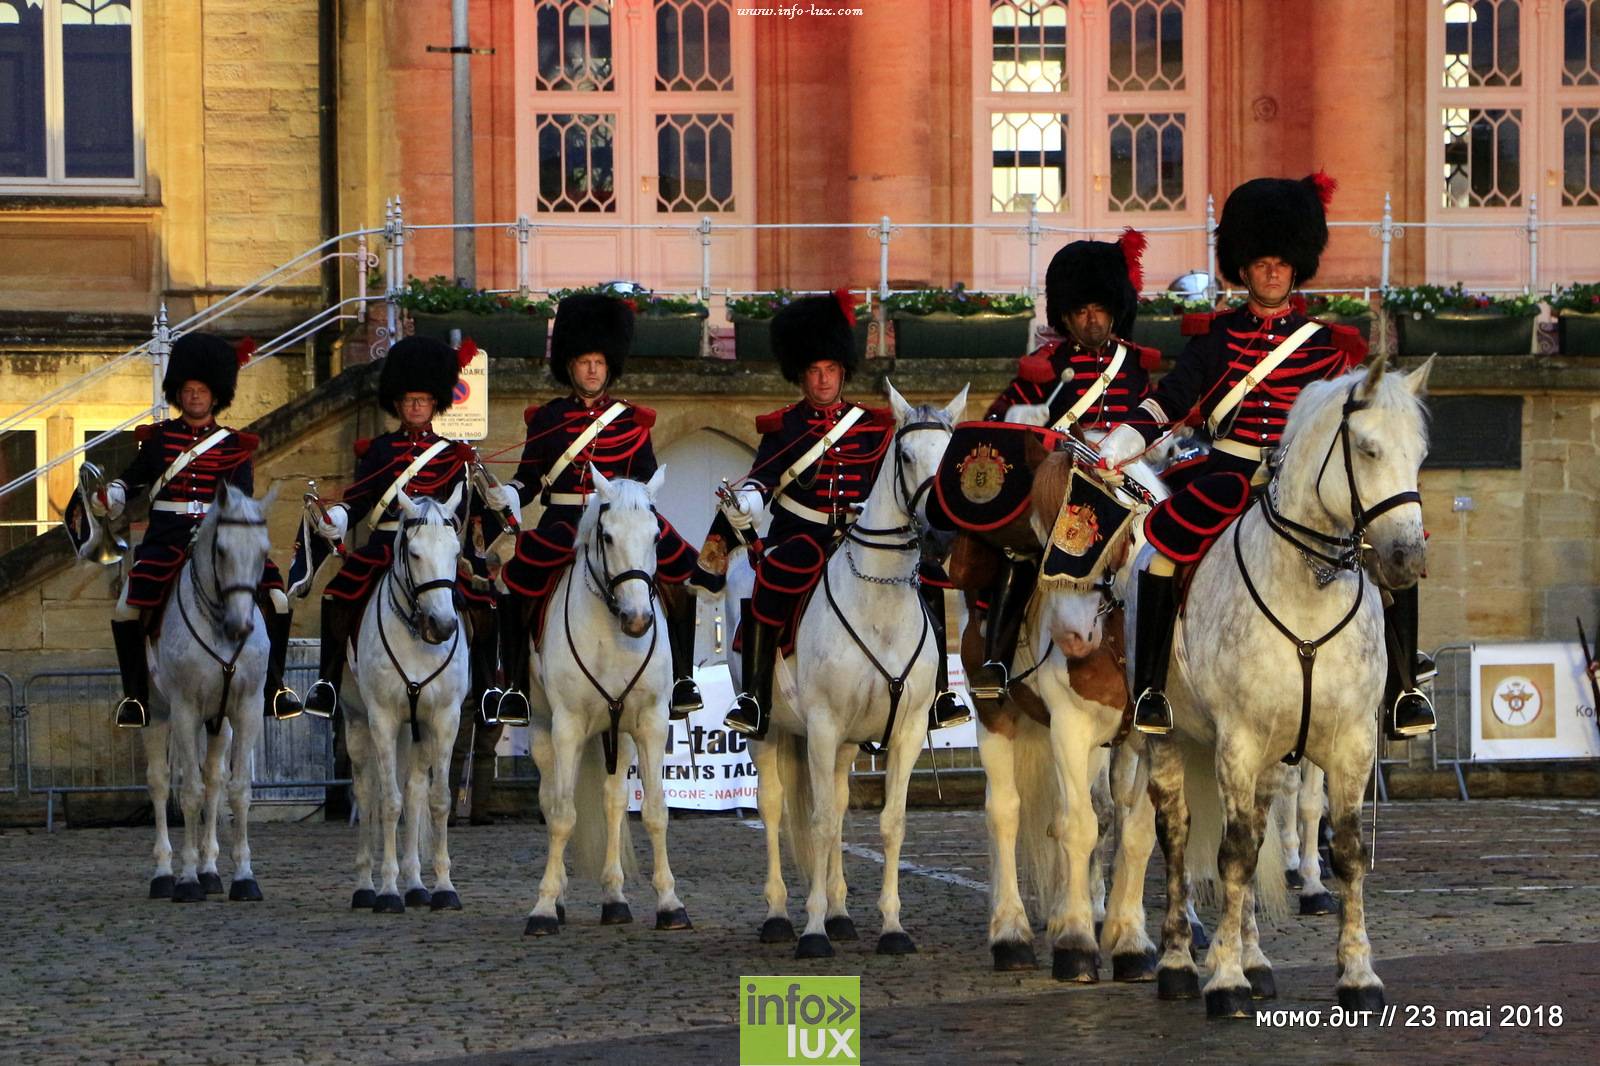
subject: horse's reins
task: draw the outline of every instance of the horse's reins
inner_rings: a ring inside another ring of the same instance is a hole
[[[1278,513],[1270,500],[1271,492],[1261,496],[1261,508],[1269,529],[1298,549],[1311,565],[1319,588],[1327,586],[1340,569],[1354,571],[1359,579],[1351,608],[1333,627],[1314,641],[1299,637],[1268,607],[1250,577],[1243,558],[1239,526],[1234,528],[1234,555],[1244,584],[1256,606],[1281,634],[1296,646],[1302,677],[1302,698],[1300,722],[1294,747],[1282,760],[1289,765],[1297,765],[1303,757],[1309,726],[1312,698],[1312,679],[1317,652],[1353,621],[1364,598],[1365,571],[1360,564],[1360,554],[1365,547],[1364,532],[1374,519],[1406,503],[1420,503],[1420,491],[1410,490],[1394,494],[1368,509],[1361,503],[1351,455],[1349,420],[1352,413],[1367,408],[1367,402],[1355,399],[1356,385],[1352,385],[1344,402],[1339,427],[1320,466],[1315,486],[1320,503],[1321,486],[1335,447],[1342,447],[1353,529],[1347,538],[1326,534],[1292,521]],[[1294,535],[1298,533],[1340,550],[1339,555],[1328,555],[1314,549]],[[1323,561],[1325,567],[1316,565],[1313,558]]]
[[[222,667],[223,686],[215,714],[203,720],[207,733],[212,736],[218,735],[225,714],[238,659],[248,641],[248,634],[241,638],[229,658],[225,659],[205,641],[190,619],[180,587],[176,595],[180,615],[192,636],[201,648]],[[191,576],[190,588],[208,623],[220,630],[223,601],[228,595],[243,592],[255,594],[256,584],[233,584],[219,587],[214,601],[208,600],[197,581]],[[231,525],[265,527],[268,523],[263,519],[224,518],[219,513],[215,525]],[[211,533],[211,574],[214,581],[217,576],[217,549],[216,533],[214,528]],[[190,568],[194,569],[194,557],[191,555]]]
[[[584,566],[586,574],[594,583],[591,587],[613,616],[621,616],[615,589],[627,580],[641,580],[646,583],[652,614],[649,645],[636,670],[621,692],[613,698],[582,659],[575,644],[570,626],[570,597],[575,574],[569,572],[563,603],[563,628],[570,654],[584,677],[607,704],[608,726],[601,738],[607,774],[615,775],[618,763],[619,725],[625,702],[641,678],[646,667],[652,659],[657,644],[658,630],[653,617],[656,593],[653,575],[641,569],[627,570],[615,575],[611,574],[605,546],[603,522],[609,503],[600,503],[594,532],[599,544],[601,572],[596,576],[588,545],[584,546]]]
[[[395,547],[395,561],[403,571],[403,579],[395,579],[396,566],[392,565],[385,575],[390,594],[390,603],[412,634],[420,633],[420,595],[429,591],[448,588],[453,590],[457,584],[454,578],[433,579],[419,585],[413,583],[406,544],[410,528],[427,523],[425,518],[404,519]],[[382,646],[399,677],[405,684],[409,710],[409,721],[413,744],[420,742],[420,729],[417,714],[420,695],[423,689],[440,675],[453,660],[460,638],[460,624],[454,632],[449,650],[434,671],[419,682],[412,682],[390,646],[383,625],[383,602],[380,597],[375,619]],[[401,612],[399,593],[410,599],[411,607],[408,612]]]
[[[894,435],[894,491],[907,519],[905,524],[884,529],[865,528],[856,523],[845,534],[845,539],[869,549],[900,552],[918,550],[918,539],[888,543],[874,542],[863,537],[898,537],[913,534],[917,505],[931,489],[934,479],[930,475],[913,492],[906,487],[902,438],[912,432],[927,430],[950,431],[950,426],[939,420],[925,420],[905,424]],[[922,623],[917,644],[903,669],[896,676],[887,669],[858,634],[833,597],[828,567],[825,563],[822,572],[822,582],[826,600],[848,635],[887,684],[889,695],[889,710],[881,741],[863,742],[860,746],[867,754],[878,755],[886,749],[896,721],[907,678],[917,662],[932,627],[927,608],[919,593],[916,597]],[[905,584],[915,590],[921,581],[914,569],[909,578],[882,578],[861,574],[856,567],[847,544],[840,546],[854,577],[875,584]]]

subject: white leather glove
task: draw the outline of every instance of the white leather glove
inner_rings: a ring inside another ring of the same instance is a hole
[[[1005,421],[1009,422],[1043,427],[1049,424],[1049,408],[1042,404],[1016,404],[1005,411],[1003,417]]]
[[[105,501],[103,507],[96,507],[97,499],[91,496],[90,505],[99,514],[112,521],[116,520],[122,516],[126,506],[126,488],[120,481],[113,481],[105,487],[103,493]]]
[[[326,519],[313,505],[310,512],[313,527],[318,534],[331,541],[337,541],[344,537],[348,529],[348,511],[340,504],[327,509]]]
[[[761,496],[756,490],[749,488],[737,489],[734,495],[734,506],[726,510],[729,520],[736,529],[747,530],[754,526],[764,506]]]
[[[485,488],[483,495],[486,504],[491,508],[497,511],[516,511],[520,509],[520,502],[515,491],[504,485],[493,485]]]
[[[1148,446],[1142,435],[1132,426],[1124,424],[1115,427],[1097,446],[1097,450],[1107,466],[1113,468],[1118,467],[1144,453]]]

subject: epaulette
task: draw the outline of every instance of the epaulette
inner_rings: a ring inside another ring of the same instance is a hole
[[[233,433],[238,440],[241,447],[247,452],[253,453],[259,448],[261,441],[259,435],[249,432],[234,430]]]
[[[891,409],[883,407],[867,407],[866,423],[873,426],[891,429],[895,427],[895,418]]]
[[[1058,377],[1044,348],[1019,359],[1017,377],[1027,383],[1041,385],[1053,383]]]
[[[648,429],[654,426],[657,418],[657,413],[655,409],[639,405],[630,405],[632,409],[632,415],[634,423],[641,428]]]
[[[757,417],[756,426],[758,432],[764,434],[778,431],[782,428],[785,417],[794,408],[792,404],[783,408]]]
[[[1216,312],[1186,312],[1181,319],[1180,327],[1181,335],[1186,336],[1198,336],[1210,333],[1216,316]]]
[[[353,452],[358,460],[364,458],[371,446],[373,442],[371,438],[363,438],[355,441],[353,447]]]
[[[1147,371],[1155,369],[1159,364],[1162,358],[1162,353],[1159,349],[1138,345],[1132,345],[1137,351],[1141,368]]]
[[[148,441],[156,430],[156,424],[141,424],[135,428],[135,437],[136,443],[142,445]]]
[[[1330,331],[1332,342],[1336,349],[1346,354],[1352,364],[1365,359],[1368,353],[1368,344],[1356,327],[1344,324],[1324,323]]]
[[[476,457],[475,449],[470,445],[456,440],[448,451],[449,456],[464,462],[473,462]]]

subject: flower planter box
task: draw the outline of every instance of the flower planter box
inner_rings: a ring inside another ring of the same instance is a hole
[[[1172,314],[1141,314],[1136,318],[1130,339],[1143,346],[1158,349],[1166,360],[1174,360],[1184,347],[1188,339],[1181,334],[1182,315]]]
[[[449,343],[451,330],[460,330],[463,338],[471,338],[476,345],[496,357],[520,357],[542,361],[546,356],[549,318],[510,311],[496,314],[441,314],[410,312],[414,335],[434,338]]]
[[[937,312],[925,315],[895,314],[896,358],[1019,358],[1027,353],[1033,313],[1011,315],[985,314],[959,316],[945,312]]]
[[[735,334],[735,358],[740,361],[772,361],[774,357],[772,352],[770,336],[771,318],[751,318],[740,315],[729,315]],[[869,319],[861,317],[853,328],[856,352],[858,359],[865,359],[868,340]]]
[[[1558,325],[1560,337],[1560,349],[1563,354],[1576,355],[1600,355],[1600,313],[1583,313],[1564,311],[1558,315]]]
[[[1404,312],[1394,314],[1400,355],[1492,355],[1525,354],[1532,352],[1534,317],[1511,317],[1494,312],[1469,312],[1445,312],[1429,317],[1418,318]]]
[[[706,314],[674,314],[670,315],[640,315],[635,318],[631,356],[643,358],[695,358],[701,354],[701,341]]]

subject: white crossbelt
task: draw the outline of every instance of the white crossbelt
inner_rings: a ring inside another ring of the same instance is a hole
[[[817,524],[832,525],[841,513],[854,519],[855,514],[854,508],[832,514],[799,503],[787,497],[779,497],[776,502],[778,506],[797,516]]]
[[[1259,446],[1255,446],[1225,438],[1213,441],[1212,446],[1214,450],[1236,457],[1258,462],[1263,456],[1265,449]]]
[[[572,441],[542,478],[544,485],[553,484],[575,459],[609,424],[617,419],[629,407],[624,401],[615,401],[599,415]],[[555,504],[557,495],[565,496],[570,494],[552,494],[546,502]],[[584,499],[580,496],[576,502],[582,504]]]
[[[1079,420],[1103,395],[1122,367],[1128,354],[1126,346],[1119,342],[1110,362],[1085,392],[1050,428],[1059,431],[1064,431]]]
[[[151,511],[186,514],[203,516],[209,511],[211,504],[200,501],[155,501],[150,506]]]
[[[1207,418],[1207,424],[1214,437],[1220,436],[1219,429],[1247,394],[1268,378],[1270,374],[1305,343],[1322,325],[1314,320],[1303,324],[1282,341],[1226,393]]]
[[[450,440],[441,438],[430,445],[414,459],[401,473],[380,498],[365,520],[369,527],[377,530],[383,516],[398,495],[410,481],[415,476],[435,457],[452,444]]]
[[[232,434],[231,430],[219,427],[198,443],[178,456],[151,487],[149,494],[152,501],[173,480],[197,458],[221,443]]]
[[[576,493],[547,493],[544,501],[547,506],[584,506],[590,494],[580,492]]]
[[[815,463],[857,423],[868,413],[864,407],[852,407],[804,453],[782,474],[773,492],[774,499],[781,497],[788,487]]]

